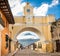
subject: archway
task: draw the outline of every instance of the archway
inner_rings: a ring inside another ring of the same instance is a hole
[[[28,38],[33,39],[31,37],[33,37],[33,38],[38,40],[38,39],[41,39],[39,40],[40,42],[44,42],[45,41],[45,38],[44,35],[42,35],[42,33],[37,29],[32,27],[27,27],[22,29],[21,31],[18,32],[15,36],[15,37],[18,40],[18,39],[24,39],[25,38],[26,40],[27,36],[24,37],[24,36],[22,37],[22,35],[29,35]],[[31,35],[34,35],[34,36]],[[31,36],[29,37],[29,36]],[[19,37],[20,36],[20,37]],[[35,36],[35,37],[34,37]],[[22,38],[21,37],[22,37]]]
[[[45,41],[45,38],[43,34],[41,33],[43,32],[41,32],[37,29],[33,27],[26,27],[22,29],[18,32],[16,34],[14,37],[15,40],[17,36],[21,33],[25,31],[30,31],[34,32],[40,37],[41,41]]]

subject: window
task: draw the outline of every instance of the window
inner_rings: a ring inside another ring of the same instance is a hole
[[[6,50],[8,47],[8,41],[6,44]]]
[[[5,38],[6,42],[6,50],[8,47],[8,42],[9,38],[8,40],[9,36],[7,34],[6,36],[6,40]]]
[[[27,9],[27,12],[30,12],[30,9]]]

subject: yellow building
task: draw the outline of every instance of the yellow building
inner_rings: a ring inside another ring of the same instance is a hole
[[[52,52],[53,50],[52,41],[51,34],[50,30],[52,29],[50,29],[51,23],[52,22],[56,21],[55,20],[55,17],[53,15],[43,16],[34,16],[33,13],[33,7],[29,5],[31,4],[27,3],[26,2],[26,6],[24,8],[24,16],[16,16],[14,17],[15,23],[14,25],[10,25],[10,27],[9,27],[12,34],[12,39],[16,39],[19,34],[25,31],[30,31],[34,32],[40,37],[40,41],[39,41],[35,43],[36,45],[36,46],[35,50],[38,50],[40,52]],[[16,46],[15,44],[17,43],[12,43],[11,50],[11,51],[15,50]],[[41,45],[43,47],[38,47]]]
[[[7,0],[6,1],[4,0],[0,0],[0,56],[4,56],[9,53],[10,46],[9,45],[11,39],[10,38],[9,23],[10,24],[14,24],[14,21],[10,8]]]

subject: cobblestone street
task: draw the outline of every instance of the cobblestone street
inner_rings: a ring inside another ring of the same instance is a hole
[[[0,0],[0,56],[60,56],[60,0]]]
[[[36,51],[35,51],[28,49],[24,49],[22,50],[18,50],[14,56],[60,56],[60,54],[58,53],[39,53]]]

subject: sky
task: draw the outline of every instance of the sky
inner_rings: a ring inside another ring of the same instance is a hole
[[[33,6],[34,9],[33,10],[34,16],[46,16],[50,14],[54,15],[56,19],[60,18],[60,0],[8,0],[10,5],[13,16],[23,16],[24,15],[23,10],[24,12],[24,7],[26,4],[26,2],[29,2],[31,6]]]
[[[31,31],[25,31],[23,32],[17,35],[19,36],[16,37],[19,43],[22,44],[23,47],[25,47],[34,43],[35,42],[39,41],[40,40],[39,36],[35,33]]]
[[[36,39],[34,40],[39,39],[41,41],[45,41],[45,37],[41,36],[42,35],[38,36],[39,35],[34,32],[30,31],[23,31],[25,32],[20,32],[22,33],[18,34],[16,38],[18,39],[16,40],[28,39]]]

